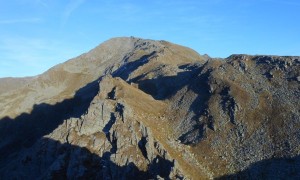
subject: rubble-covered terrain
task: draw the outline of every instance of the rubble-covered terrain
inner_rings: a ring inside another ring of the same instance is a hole
[[[225,59],[215,58],[199,54],[191,49],[164,41],[155,41],[131,37],[129,38],[115,38],[105,42],[89,52],[54,67],[42,74],[34,77],[13,79],[9,78],[0,79],[0,179],[215,179],[300,179],[300,57],[233,55]]]

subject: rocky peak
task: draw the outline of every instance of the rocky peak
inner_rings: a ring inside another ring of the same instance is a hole
[[[89,52],[56,66],[25,83],[21,82],[19,88],[0,94],[0,155],[0,174],[3,179],[25,178],[33,179],[37,178],[50,179],[58,178],[71,179],[188,179],[237,178],[256,179],[262,177],[268,179],[291,177],[297,179],[300,175],[298,170],[300,141],[299,130],[299,95],[299,57],[233,55],[225,59],[214,59],[206,55],[202,56],[191,49],[164,41],[156,41],[130,37],[128,38],[114,38],[103,43]],[[4,81],[0,81],[1,89]]]

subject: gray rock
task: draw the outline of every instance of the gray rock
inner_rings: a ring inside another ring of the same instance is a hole
[[[24,79],[0,79],[0,155],[0,176],[4,179],[207,179],[218,178],[241,179],[275,179],[290,178],[299,179],[300,116],[299,87],[299,73],[300,57],[233,55],[225,59],[215,59],[206,55],[202,56],[190,49],[164,41],[146,40],[132,37],[130,38],[115,38],[104,43],[87,53],[61,64],[38,76]]]

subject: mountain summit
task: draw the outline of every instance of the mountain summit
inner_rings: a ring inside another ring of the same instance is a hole
[[[26,78],[10,78],[0,79],[0,174],[3,179],[209,179],[217,178],[224,179],[249,179],[300,178],[300,101],[300,57],[233,55],[225,59],[217,59],[204,55],[200,55],[191,49],[165,41],[157,41],[128,37],[108,40],[87,53],[56,66],[38,76]]]

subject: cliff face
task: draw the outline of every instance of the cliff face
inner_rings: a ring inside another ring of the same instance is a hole
[[[156,41],[133,38],[115,38],[104,43],[87,53],[56,66],[41,75],[23,80],[12,80],[13,84],[6,80],[0,80],[0,84],[5,84],[5,89],[1,85],[0,98],[0,175],[5,179],[21,178],[32,179],[50,179],[59,178],[78,179],[82,178],[101,179],[149,179],[153,178],[176,179],[251,178],[282,178],[287,177],[300,178],[300,165],[299,161],[300,147],[300,106],[299,102],[300,92],[300,57],[259,56],[233,55],[225,59],[215,59],[200,55],[191,49],[163,41]]]

